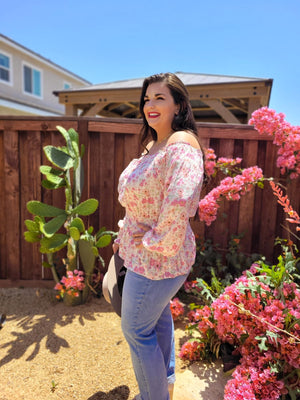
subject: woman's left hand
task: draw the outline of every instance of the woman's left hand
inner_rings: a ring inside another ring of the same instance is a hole
[[[136,225],[140,228],[139,231],[135,232],[133,235],[133,236],[135,243],[136,247],[140,248],[143,247],[142,240],[145,233],[151,229],[150,227],[144,224],[140,223],[139,223]]]

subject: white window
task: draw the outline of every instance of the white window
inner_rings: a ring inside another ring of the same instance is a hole
[[[9,56],[5,54],[0,51],[0,81],[3,81],[9,83],[11,82],[11,61]]]
[[[24,64],[23,69],[23,75],[24,89],[25,93],[26,93],[41,97],[41,71],[38,70],[30,66]]]

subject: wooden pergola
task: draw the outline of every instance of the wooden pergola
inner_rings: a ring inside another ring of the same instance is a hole
[[[183,73],[175,73],[184,83],[188,90],[192,107],[196,121],[205,122],[216,122],[246,124],[251,116],[252,112],[260,107],[269,105],[273,80],[269,79],[201,74]],[[57,91],[53,92],[59,99],[59,103],[65,104],[65,114],[71,116],[140,118],[139,107],[139,99],[142,85],[144,78],[120,81],[89,86],[79,89]]]

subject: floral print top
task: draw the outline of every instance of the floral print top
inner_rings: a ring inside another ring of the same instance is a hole
[[[137,159],[132,160],[120,176],[118,189],[120,204],[126,208],[126,213],[116,241],[119,245],[119,254],[124,260],[124,264],[128,269],[153,280],[171,278],[188,273],[195,260],[195,238],[189,223],[189,218],[195,215],[199,200],[203,177],[203,164],[202,151],[185,142],[176,142],[168,144],[153,154],[146,154]],[[149,226],[142,240],[143,247],[137,248],[134,241],[133,234],[139,231],[138,223]]]

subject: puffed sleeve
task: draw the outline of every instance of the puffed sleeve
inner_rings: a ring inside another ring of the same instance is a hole
[[[197,149],[186,143],[173,143],[167,146],[165,166],[165,177],[162,207],[157,224],[150,230],[145,233],[142,241],[143,245],[147,250],[160,253],[165,256],[171,257],[176,255],[185,240],[187,226],[189,222],[189,218],[195,215],[199,200],[203,177],[203,159],[201,150]]]

